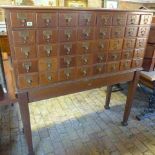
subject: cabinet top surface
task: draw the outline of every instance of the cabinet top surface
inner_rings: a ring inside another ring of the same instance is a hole
[[[35,9],[46,10],[71,10],[75,11],[73,10],[77,11],[79,10],[83,11],[81,10],[86,11],[84,10],[91,11],[98,11],[96,10],[101,11],[114,11],[129,12],[148,12],[152,13],[154,11],[152,10],[139,10],[141,9],[133,10],[119,9],[115,9],[99,8],[82,8],[76,7],[78,8],[63,7],[58,7],[42,6],[17,6],[13,5],[15,6],[7,5],[1,5],[0,7],[4,9],[32,9],[37,10]]]

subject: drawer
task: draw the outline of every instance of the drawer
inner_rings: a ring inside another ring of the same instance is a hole
[[[76,15],[79,15],[75,12],[70,12],[72,11],[68,12],[63,12],[59,13],[59,26],[64,27],[73,26],[77,26],[78,16]]]
[[[111,30],[111,27],[107,27],[99,28],[100,27],[96,28],[95,33],[96,31],[95,35],[95,38],[98,39],[109,39]]]
[[[121,53],[109,53],[108,56],[108,61],[117,61],[121,59]]]
[[[112,63],[108,63],[107,66],[107,72],[110,73],[116,72],[120,70],[119,69],[120,62],[110,62]]]
[[[18,73],[19,74],[30,73],[34,72],[38,72],[38,61],[36,60],[24,60],[26,61],[21,61],[15,62],[15,69],[17,69]]]
[[[93,73],[94,75],[106,73],[107,67],[107,66],[108,65],[104,64],[100,63],[102,64],[98,64],[93,67]]]
[[[72,67],[76,66],[76,57],[72,56],[63,56],[65,57],[61,57],[60,60],[60,66],[61,68]]]
[[[127,15],[124,13],[115,13],[113,16],[113,25],[126,25],[126,21]]]
[[[87,65],[91,65],[92,63],[92,55],[88,54],[84,54],[86,55],[77,56],[77,65],[80,66]]]
[[[36,23],[35,25],[35,13],[33,13],[32,9],[31,11],[27,11],[23,10],[21,11],[15,11],[11,12],[10,16],[11,22],[11,26],[17,28],[26,28],[35,27]]]
[[[111,36],[111,38],[123,38],[124,36],[125,28],[123,27],[112,27]]]
[[[33,30],[19,30],[15,31],[12,31],[14,44],[16,45],[27,44],[35,44],[35,31]]]
[[[60,29],[59,32],[59,40],[62,42],[67,42],[76,41],[77,36],[77,32],[76,29],[70,28],[66,28],[68,29]]]
[[[23,89],[37,87],[39,82],[38,78],[38,74],[36,73],[31,74],[19,75],[18,78],[17,84],[19,89]]]
[[[54,43],[58,41],[58,30],[56,29],[43,29],[41,30],[37,30],[37,42],[41,44],[50,43]]]
[[[65,69],[61,69],[59,73],[59,79],[60,81],[73,80],[76,78],[76,69],[74,68],[67,68]]]
[[[94,61],[93,62],[94,64],[99,63],[106,63],[107,57],[107,53],[95,53],[93,57]]]
[[[108,12],[110,13],[98,13],[97,16],[97,26],[103,26],[112,25],[112,13]]]
[[[143,68],[143,70],[148,71],[154,71],[155,67],[154,68],[155,64],[154,66],[155,62],[155,59],[153,58],[144,58],[142,66]]]
[[[44,27],[51,27],[49,28],[53,27],[57,27],[58,25],[58,13],[54,12],[45,12],[41,13],[37,13],[37,25],[39,28]]]
[[[132,68],[137,68],[142,67],[143,59],[133,59],[132,64]]]
[[[77,78],[84,78],[88,77],[92,75],[92,67],[83,67],[85,66],[77,68]]]
[[[36,58],[37,57],[37,53],[35,47],[36,46],[16,46],[15,48],[14,46],[15,55],[15,59],[19,60],[22,59],[29,59]]]
[[[135,43],[136,39],[124,39],[124,42],[123,49],[127,50],[125,49],[133,49],[135,47]]]
[[[78,40],[92,40],[94,36],[94,29],[92,28],[79,28],[78,31]]]
[[[154,38],[155,34],[155,28],[151,27],[148,39],[148,43],[152,43],[155,44],[155,36]]]
[[[121,60],[120,67],[121,72],[123,70],[127,70],[131,68],[131,60],[123,60],[122,62]]]
[[[123,39],[111,39],[110,41],[110,45],[109,49],[112,50],[121,50],[122,48],[123,43]]]
[[[145,48],[147,43],[147,39],[141,38],[137,38],[136,43],[136,48]]]
[[[148,37],[150,29],[150,27],[139,27],[138,33],[138,37]]]
[[[49,57],[56,57],[58,54],[58,45],[56,44],[47,44],[45,45],[39,45],[38,48],[38,58]]]
[[[58,70],[58,63],[57,58],[41,58],[43,59],[39,59],[39,72],[46,71],[54,72]]]
[[[122,59],[131,59],[133,56],[133,50],[126,50],[122,52]]]
[[[94,51],[101,52],[107,52],[109,47],[109,40],[100,40],[96,42],[95,41],[95,46]]]
[[[140,15],[136,14],[129,14],[127,20],[127,25],[138,25],[139,23]]]
[[[134,54],[134,58],[143,58],[144,57],[145,49],[135,49]]]
[[[147,25],[151,24],[152,19],[152,15],[148,14],[144,15],[141,15],[140,24],[143,25]]]
[[[46,85],[57,82],[58,80],[58,73],[56,72],[40,72],[39,75],[39,83],[41,86]]]
[[[138,27],[126,27],[125,36],[126,37],[136,37],[137,35]]]
[[[95,12],[94,14],[94,12],[82,11],[79,13],[79,26],[94,26],[96,22]]]
[[[60,44],[60,54],[61,56],[66,55],[75,55],[76,53],[76,43],[63,43],[65,44]]]
[[[145,51],[145,58],[155,58],[155,45],[149,44],[148,43]]]
[[[94,43],[91,41],[85,41],[81,42],[78,42],[77,45],[77,50],[78,54],[84,54],[91,53],[94,49]]]

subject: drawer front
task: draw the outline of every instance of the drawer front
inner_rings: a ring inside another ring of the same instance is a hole
[[[138,27],[128,27],[126,28],[125,37],[136,37],[137,35]]]
[[[109,53],[108,56],[108,61],[117,61],[121,59],[121,53]]]
[[[72,56],[64,56],[66,57],[61,57],[60,60],[60,67],[63,68],[73,67],[76,66],[76,58]]]
[[[84,78],[88,77],[92,75],[92,67],[81,67],[77,68],[77,77],[80,78]]]
[[[131,68],[131,60],[123,60],[122,62],[121,60],[120,67],[121,72],[123,70],[127,70]]]
[[[126,23],[127,15],[124,13],[115,13],[113,16],[113,25],[126,25]]]
[[[65,44],[61,44],[60,47],[60,54],[61,56],[66,55],[75,55],[76,53],[76,44],[74,43],[63,43]]]
[[[15,62],[15,67],[18,71],[18,74],[30,73],[34,72],[38,72],[38,61],[36,60],[31,60],[33,61],[26,60],[28,61],[21,61]]]
[[[35,44],[35,31],[33,30],[21,30],[17,31],[12,31],[14,44],[17,45],[31,44]]]
[[[148,39],[148,43],[152,43],[155,44],[155,36],[154,38],[155,34],[155,29],[153,28],[151,28],[150,31]]]
[[[143,59],[133,59],[132,64],[132,68],[137,68],[142,67]]]
[[[94,26],[96,21],[95,17],[96,19],[94,12],[82,11],[84,12],[80,12],[79,15],[79,26]]]
[[[54,72],[58,70],[58,63],[56,58],[41,58],[43,59],[39,59],[39,72],[49,71],[50,72]]]
[[[27,75],[22,75],[18,76],[18,79],[17,84],[19,88],[20,89],[31,88],[39,86],[38,85],[39,80],[38,79],[38,74],[37,73],[35,74],[27,74],[29,75],[25,74]]]
[[[39,83],[41,86],[46,85],[57,82],[58,80],[58,73],[56,72],[40,72],[39,75]]]
[[[94,29],[92,28],[79,28],[78,31],[78,40],[92,40],[94,36]]]
[[[122,52],[122,59],[131,59],[133,56],[133,50],[126,50]]]
[[[77,65],[80,66],[87,65],[91,65],[92,63],[92,55],[88,54],[84,54],[86,55],[78,56],[77,57]]]
[[[67,68],[65,69],[61,69],[59,73],[59,77],[60,81],[73,80],[76,78],[76,69],[74,68]]]
[[[85,41],[81,42],[78,42],[77,45],[77,53],[80,54],[86,54],[91,53],[94,49],[94,43],[91,41]]]
[[[58,25],[58,13],[54,12],[49,12],[51,13],[47,12],[43,12],[45,13],[37,13],[37,25],[39,28],[44,27],[57,27]]]
[[[49,57],[56,57],[58,54],[58,45],[56,44],[48,44],[46,45],[39,45],[38,48],[38,58]]]
[[[58,41],[58,30],[56,29],[41,29],[43,30],[38,30],[37,33],[37,42],[41,44],[52,43],[54,43]]]
[[[147,43],[147,39],[141,38],[137,38],[136,43],[136,48],[145,48]]]
[[[109,11],[109,13],[98,13],[97,16],[97,26],[103,26],[112,25],[112,15]]]
[[[59,13],[59,26],[64,27],[72,26],[76,26],[77,24],[77,20],[78,22],[77,17],[78,14],[74,12],[67,12],[69,13],[65,12],[61,12],[63,13]]]
[[[22,10],[24,11],[17,11],[11,12],[10,18],[11,20],[11,26],[17,28],[28,28],[35,27],[36,23],[35,25],[35,13],[34,13],[30,11],[26,11]]]
[[[100,63],[102,64],[98,64],[93,67],[93,73],[94,75],[106,73],[107,67],[107,66],[108,65],[104,64]]]
[[[155,58],[155,45],[149,44],[148,43],[145,51],[145,58]]]
[[[151,24],[152,19],[152,15],[146,14],[148,15],[141,15],[140,24],[143,25],[147,25]]]
[[[93,57],[94,60],[93,61],[94,64],[99,63],[106,63],[107,57],[107,53],[95,53]]]
[[[101,28],[96,28],[95,33],[96,31],[95,35],[95,38],[98,39],[108,39],[110,36],[111,27],[105,27]]]
[[[138,33],[138,37],[147,37],[149,35],[150,27],[139,27]]]
[[[134,58],[143,58],[144,57],[145,49],[135,49],[134,56]]]
[[[19,60],[22,59],[29,59],[36,58],[37,57],[37,53],[35,47],[36,46],[18,46],[14,48],[15,54],[15,59]]]
[[[112,50],[121,50],[122,48],[123,43],[123,39],[111,39],[110,41],[110,45],[109,49]]]
[[[113,38],[123,38],[124,36],[125,28],[123,27],[112,27],[111,36]]]
[[[111,62],[113,63],[108,63],[107,66],[107,72],[110,73],[116,72],[119,71],[119,66],[120,62]]]
[[[76,41],[77,36],[77,32],[76,29],[72,29],[70,28],[68,29],[60,29],[59,32],[59,40],[62,42],[67,42]]]
[[[124,42],[123,49],[127,50],[125,49],[133,49],[135,47],[135,43],[136,39],[124,39]]]
[[[94,49],[96,53],[96,51],[99,52],[107,52],[109,47],[109,40],[100,40],[96,42],[95,43],[95,48]]]
[[[127,25],[138,25],[139,23],[140,15],[134,14],[129,14],[128,17],[127,21]]]

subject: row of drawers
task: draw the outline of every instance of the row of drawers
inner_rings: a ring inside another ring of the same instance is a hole
[[[120,61],[119,63],[119,61],[106,64],[103,63],[92,66],[81,67],[77,68],[73,68],[61,69],[58,74],[58,72],[44,72],[28,74],[20,75],[17,77],[18,79],[17,83],[19,88],[21,89],[39,86],[48,85],[48,84],[62,81],[79,79],[102,74],[107,73],[109,73],[126,70],[133,68],[141,67],[143,59],[135,59],[135,60],[131,61],[133,60]]]
[[[143,58],[144,56],[144,49],[139,49],[134,52],[134,55],[133,52],[124,52],[123,54],[119,53],[112,53],[106,54],[108,53],[102,53],[88,54],[77,56],[70,56],[60,57],[60,59],[56,58],[41,58],[38,60],[34,60],[20,61],[14,62],[15,68],[17,73],[20,74],[36,72],[49,71],[56,71],[62,68],[74,67],[96,64],[100,63],[104,63],[114,61],[125,60],[126,58],[128,59],[132,59],[132,58],[136,59]]]
[[[38,45],[36,49],[36,46],[18,46],[14,47],[14,57],[16,60],[25,59],[48,57],[56,56],[61,55],[59,56],[72,55],[76,55],[94,53],[99,52],[104,53],[108,51],[110,52],[108,53],[114,52],[112,51],[118,52],[124,51],[128,50],[133,51],[132,49],[137,48],[136,51],[139,49],[140,50],[145,47],[147,39],[139,38],[137,40],[135,39],[124,39],[124,43],[122,39],[106,40],[96,41],[84,42],[72,43],[58,44]]]
[[[133,37],[146,37],[148,36],[150,27],[146,27],[142,26],[144,27],[128,27],[127,26],[126,31],[124,27],[113,27],[111,31],[109,30],[111,29],[110,27],[98,29],[96,28],[84,28],[74,29],[76,28],[68,29],[69,28],[65,29],[41,29],[36,31],[34,30],[24,30],[12,31],[13,38],[14,42],[15,45],[26,44],[33,44],[36,42],[40,44],[45,43],[55,43],[59,41],[62,42],[70,42],[78,40],[80,41],[87,40],[100,39],[119,38],[128,37],[126,38]]]
[[[23,9],[21,13],[21,11],[17,11],[11,12],[10,17],[10,21],[11,26],[16,28],[21,27],[54,27],[61,26],[59,27],[74,26],[78,26],[76,25],[83,26],[93,26],[98,25],[96,26],[115,25],[136,25],[140,24],[143,25],[150,24],[152,19],[152,18],[151,14],[141,15],[137,13],[137,14],[118,13],[114,12],[113,13],[107,12],[101,13],[97,13],[89,11],[80,11],[79,13],[70,11],[68,12],[60,12],[62,13],[52,12],[36,13],[29,11],[24,11]]]

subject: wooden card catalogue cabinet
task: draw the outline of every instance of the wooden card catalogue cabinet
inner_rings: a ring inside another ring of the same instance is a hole
[[[48,98],[86,90],[108,85],[105,108],[108,109],[111,95],[111,85],[129,81],[129,90],[122,124],[127,126],[127,122],[130,111],[135,90],[142,64],[149,31],[152,18],[152,12],[139,10],[135,11],[95,9],[66,8],[32,7],[3,7],[5,11],[6,20],[10,46],[11,50],[11,56],[16,86],[16,91],[17,97],[20,107],[29,153],[33,155],[32,137],[30,123],[28,104],[30,102]]]

